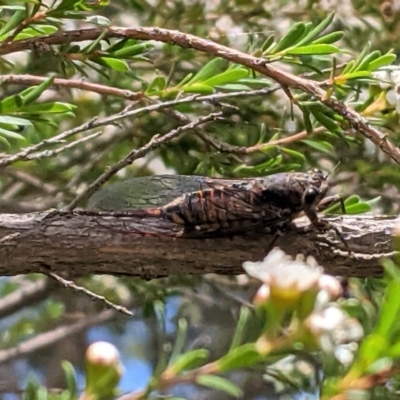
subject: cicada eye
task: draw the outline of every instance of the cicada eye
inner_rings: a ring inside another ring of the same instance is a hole
[[[313,178],[314,180],[323,181],[327,179],[327,175],[325,174],[320,170],[316,168],[312,169],[311,171],[313,175]]]
[[[305,206],[310,206],[314,204],[319,194],[319,190],[317,188],[313,187],[310,187],[306,189],[304,193],[303,200]]]

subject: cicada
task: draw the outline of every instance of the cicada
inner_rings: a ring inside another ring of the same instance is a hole
[[[190,185],[198,190],[186,190],[182,189],[183,193],[156,207],[146,207],[130,211],[129,214],[144,217],[152,217],[170,220],[175,223],[184,226],[187,233],[193,233],[197,236],[210,236],[241,233],[252,231],[273,232],[284,229],[290,225],[292,221],[304,212],[312,224],[318,228],[327,228],[326,223],[317,216],[318,205],[325,196],[328,190],[327,177],[319,169],[314,169],[306,173],[279,173],[260,178],[240,179],[217,179],[202,177],[190,177]],[[97,203],[91,205],[99,208]],[[131,193],[135,192],[134,188]]]

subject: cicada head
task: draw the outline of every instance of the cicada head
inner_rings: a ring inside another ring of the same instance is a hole
[[[309,176],[308,184],[304,192],[303,197],[303,203],[306,208],[312,208],[317,206],[320,202],[326,195],[329,187],[327,180],[327,175],[318,169],[313,169],[308,172]]]

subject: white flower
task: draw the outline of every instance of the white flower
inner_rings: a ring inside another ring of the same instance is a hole
[[[382,70],[374,72],[373,71],[372,76],[376,79],[377,79],[381,88],[382,89],[386,89],[391,87],[392,85],[391,79],[391,75],[390,71],[385,70]]]

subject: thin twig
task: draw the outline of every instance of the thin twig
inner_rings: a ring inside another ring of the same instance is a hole
[[[95,138],[99,136],[104,132],[100,131],[99,131],[84,137],[78,139],[65,145],[53,150],[45,150],[41,152],[30,155],[29,158],[31,160],[35,159],[39,159],[47,157],[52,157],[66,150],[74,147],[77,145]]]
[[[24,307],[34,305],[38,301],[44,299],[47,295],[50,287],[49,282],[45,277],[35,282],[28,282],[26,281],[21,283],[18,289],[7,295],[2,297],[0,300],[0,318],[2,318],[16,312],[17,311]]]
[[[108,307],[113,309],[126,315],[132,316],[134,314],[123,306],[114,304],[114,303],[108,300],[103,296],[97,294],[85,288],[75,284],[73,281],[67,280],[56,274],[52,272],[48,272],[44,272],[44,273],[65,287],[71,289],[76,292],[83,293],[93,299],[98,300],[104,303]]]
[[[105,96],[110,95],[123,98],[129,100],[139,100],[144,97],[142,92],[135,92],[125,89],[121,89],[95,83],[86,82],[82,80],[67,79],[55,78],[52,84],[52,86],[78,89],[93,92]],[[41,84],[47,79],[44,77],[29,75],[19,75],[11,74],[9,75],[0,75],[0,80],[4,86],[4,84],[12,84],[35,85]]]
[[[77,206],[79,202],[88,198],[103,184],[120,170],[126,166],[132,164],[133,161],[146,155],[150,151],[155,149],[175,138],[187,131],[194,129],[200,125],[220,118],[223,114],[221,111],[216,113],[212,113],[206,116],[200,118],[186,125],[177,127],[161,137],[157,135],[153,136],[147,144],[136,150],[131,151],[127,156],[115,164],[93,182],[67,206],[65,210],[71,211]]]
[[[11,361],[18,358],[25,357],[32,353],[50,346],[62,340],[66,340],[68,337],[83,331],[93,326],[103,323],[112,319],[118,315],[115,310],[109,309],[92,316],[86,316],[77,322],[67,325],[60,326],[52,330],[45,333],[39,334],[32,338],[21,343],[14,347],[8,349],[0,350],[0,365]]]

